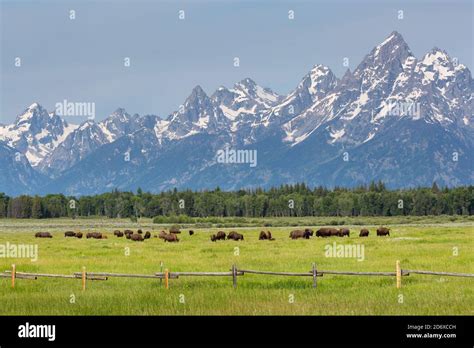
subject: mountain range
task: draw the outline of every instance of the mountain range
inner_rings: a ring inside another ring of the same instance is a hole
[[[226,190],[254,187],[269,187],[287,183],[304,182],[310,185],[353,186],[380,179],[393,188],[439,185],[455,186],[473,184],[474,142],[474,84],[469,69],[440,49],[434,48],[418,60],[398,32],[393,32],[371,51],[353,71],[348,70],[340,79],[327,66],[315,65],[289,95],[279,95],[247,78],[228,88],[222,86],[209,96],[197,85],[178,109],[165,118],[154,115],[132,115],[120,108],[100,122],[88,120],[79,125],[72,124],[53,112],[49,112],[38,103],[33,103],[9,125],[0,125],[0,191],[12,195],[58,193],[77,195],[94,194],[114,189],[129,190],[142,189],[153,192],[174,188],[206,189],[218,186]],[[259,162],[254,168],[245,163],[220,163],[215,155],[222,149],[255,151]]]

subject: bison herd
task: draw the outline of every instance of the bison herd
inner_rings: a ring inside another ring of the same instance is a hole
[[[312,229],[307,228],[303,230],[294,230],[289,233],[289,238],[294,239],[310,239],[313,235],[324,238],[333,236],[344,237],[350,237],[350,231],[347,227],[338,229],[329,227],[324,227],[317,230],[315,234]],[[143,234],[143,230],[139,229],[135,232],[127,229],[123,231],[115,230],[112,235],[120,238],[125,236],[125,238],[134,241],[143,241],[151,238],[152,234],[148,231]],[[227,236],[224,231],[219,231],[209,237],[212,242],[220,240],[232,240],[237,241],[244,240],[244,236],[234,231],[229,232]],[[168,233],[163,230],[158,235],[154,235],[154,238],[162,239],[166,242],[179,242],[177,235],[181,233],[178,228],[174,227],[169,229]],[[107,239],[107,234],[96,232],[89,232],[85,234],[87,239]],[[261,231],[259,235],[259,240],[265,240],[274,241],[271,232],[267,231]],[[385,227],[379,227],[376,231],[376,236],[390,236],[390,229]],[[64,237],[73,237],[81,239],[84,236],[82,232],[65,231]],[[50,232],[37,232],[35,235],[36,238],[53,238]],[[359,237],[369,237],[369,230],[365,228],[360,230]],[[192,236],[195,234],[193,230],[189,230],[189,235]]]

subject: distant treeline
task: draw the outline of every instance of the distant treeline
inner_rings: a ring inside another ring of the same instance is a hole
[[[113,218],[128,218],[165,216],[214,217],[254,217],[329,216],[385,216],[408,215],[472,215],[474,211],[474,185],[454,188],[440,188],[434,183],[431,188],[418,188],[403,190],[388,190],[382,182],[348,189],[337,187],[331,190],[323,187],[310,188],[304,184],[285,185],[267,190],[253,189],[226,192],[219,189],[204,191],[179,191],[175,189],[157,194],[146,193],[139,189],[135,192],[121,192],[117,190],[99,195],[75,197],[58,194],[47,195],[42,197],[24,195],[16,197],[10,197],[0,193],[0,217],[23,218],[44,218],[102,216]]]

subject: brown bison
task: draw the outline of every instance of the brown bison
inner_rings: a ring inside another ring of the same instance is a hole
[[[368,237],[369,235],[369,230],[367,229],[361,229],[359,236],[360,237]]]
[[[124,235],[131,234],[133,234],[133,231],[131,230],[124,230]]]
[[[163,238],[165,242],[179,242],[179,240],[176,235],[177,234],[170,233],[168,234],[166,234]]]
[[[76,235],[76,233],[72,231],[66,231],[65,233],[65,237],[75,237]]]
[[[189,234],[190,236],[194,235],[194,231],[193,230],[189,230]]]
[[[306,228],[305,231],[305,232],[309,232],[309,235],[312,236],[314,235],[314,233],[312,229],[310,229]]]
[[[213,241],[213,242],[217,240],[224,240],[226,239],[226,235],[225,232],[221,231],[218,231],[218,233],[214,235],[211,235],[211,241]]]
[[[37,232],[35,235],[36,238],[52,238],[53,236],[48,232]]]
[[[170,226],[169,233],[177,234],[180,234],[181,233],[180,229],[176,226],[172,226],[171,228]]]
[[[272,236],[270,231],[261,231],[259,236],[259,240],[275,240]]]
[[[243,235],[238,233],[234,231],[232,231],[228,234],[227,239],[231,239],[236,241],[240,240],[244,240],[244,236]]]
[[[316,231],[316,236],[319,237],[323,237],[338,236],[339,234],[339,230],[335,228],[320,228],[320,229]]]
[[[309,239],[311,235],[311,232],[308,230],[293,230],[292,232],[291,230],[289,237],[292,239],[298,239],[300,238]]]
[[[89,239],[89,238],[100,239],[106,239],[105,235],[103,238],[102,233],[96,232],[90,232],[86,234],[86,238]]]
[[[148,231],[147,231],[144,236],[144,239],[149,239],[151,237],[151,233]]]
[[[140,234],[132,234],[130,238],[133,241],[142,241],[144,240],[142,235]]]
[[[76,232],[76,237],[80,239],[83,237],[83,233],[82,232],[78,232],[77,234]]]
[[[390,229],[385,227],[381,227],[377,229],[377,236],[388,236],[386,235],[390,236]]]
[[[113,234],[118,237],[123,237],[124,235],[124,233],[118,230],[115,230]]]
[[[142,234],[144,232],[140,229],[138,229],[137,232],[138,234]]]
[[[161,231],[159,234],[159,238],[162,239],[164,239],[164,235],[165,236],[168,234],[164,231]]]
[[[339,229],[338,237],[339,236],[341,237],[348,236],[349,238],[350,234],[350,230],[347,228],[343,228]]]

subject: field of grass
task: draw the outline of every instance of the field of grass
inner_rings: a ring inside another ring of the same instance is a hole
[[[351,230],[350,238],[313,238],[309,240],[290,240],[287,235],[294,227],[267,227],[275,237],[275,241],[258,241],[258,233],[262,228],[248,221],[246,227],[233,229],[243,234],[246,240],[240,242],[226,241],[210,242],[209,234],[223,228],[194,228],[195,235],[181,234],[179,243],[164,243],[161,239],[153,238],[144,242],[134,242],[113,236],[113,230],[127,228],[148,230],[155,234],[164,228],[148,220],[132,223],[126,220],[96,219],[14,220],[6,219],[0,220],[0,244],[38,244],[39,254],[36,263],[29,259],[0,258],[0,271],[9,270],[14,262],[19,272],[73,274],[85,266],[89,272],[106,272],[152,274],[159,271],[161,262],[171,271],[228,271],[234,262],[238,268],[293,272],[308,272],[314,261],[319,269],[357,271],[395,271],[395,260],[400,260],[403,269],[414,269],[453,272],[474,273],[474,224],[471,218],[452,221],[449,217],[407,221],[399,218],[342,219]],[[17,280],[15,289],[11,289],[9,278],[0,278],[0,315],[349,315],[474,315],[474,279],[442,276],[411,275],[403,278],[401,289],[396,289],[394,277],[362,277],[327,275],[318,278],[318,287],[314,290],[311,277],[279,277],[247,274],[239,277],[237,290],[232,288],[232,277],[185,277],[170,280],[170,289],[164,289],[159,280],[147,279],[110,278],[106,281],[87,281],[87,291],[81,292],[81,279],[57,279]],[[364,259],[325,257],[325,245],[340,244],[360,244],[364,246]],[[336,218],[283,218],[266,220],[267,225],[277,226],[283,224],[297,225],[303,223],[314,229]],[[109,237],[105,240],[64,238],[65,230],[105,232]],[[375,237],[375,227],[383,224],[392,228],[390,237]],[[369,238],[358,238],[361,221],[371,230]],[[49,231],[55,236],[51,239],[34,239],[34,232]]]

